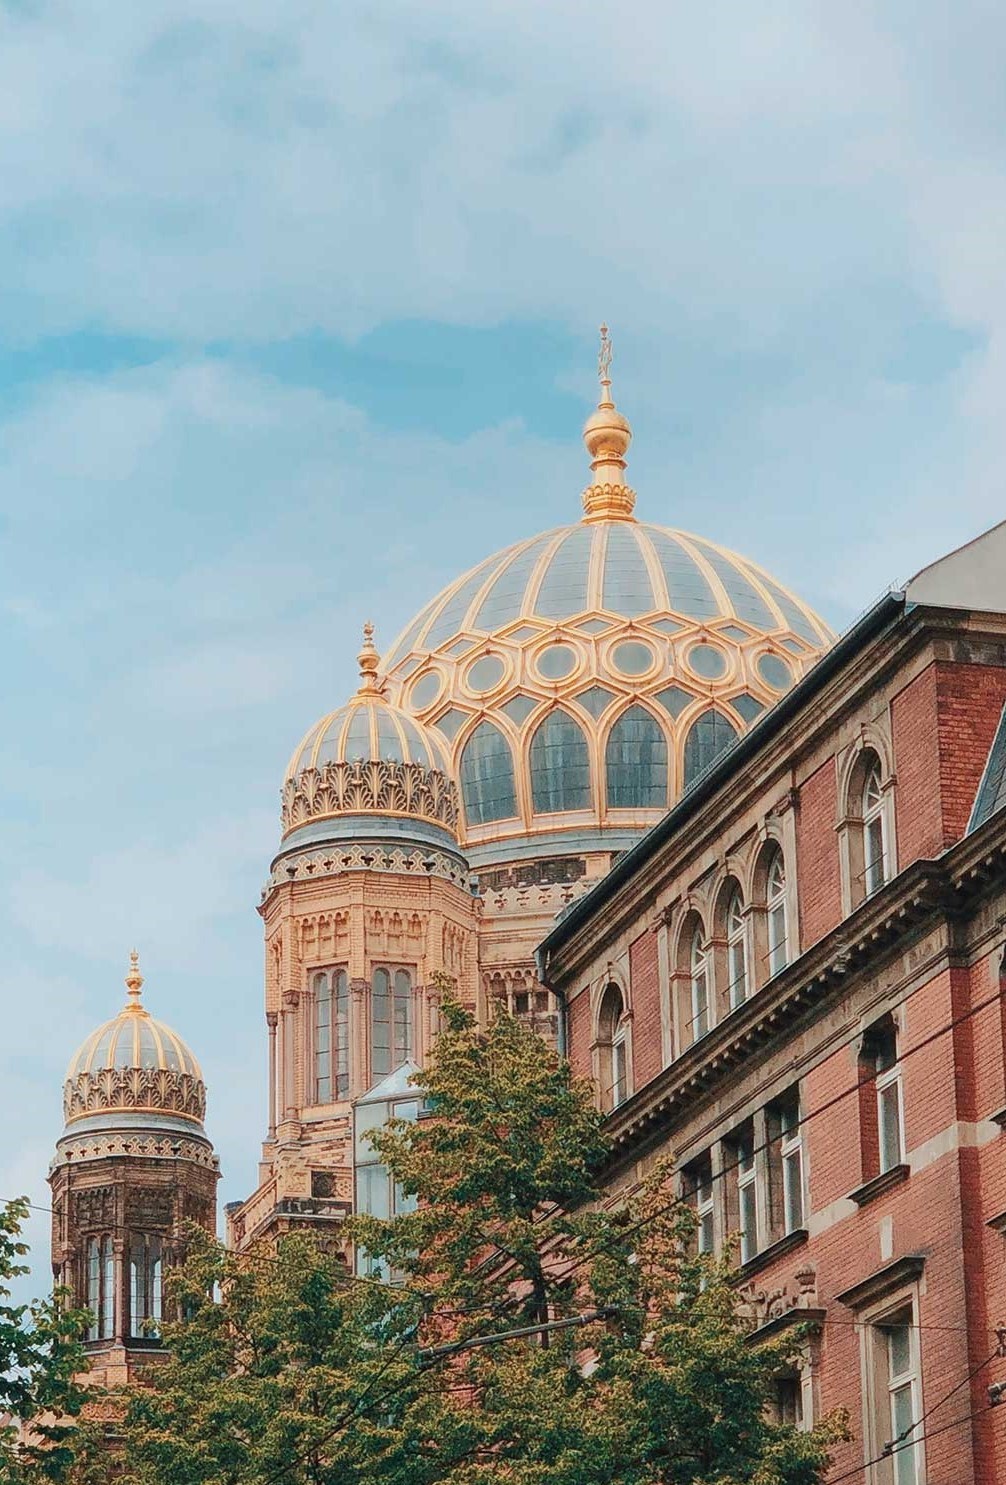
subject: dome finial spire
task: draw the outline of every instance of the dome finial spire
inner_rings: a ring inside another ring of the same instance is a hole
[[[130,968],[125,980],[129,998],[128,1005],[136,1008],[140,1007],[141,990],[144,983],[144,978],[140,972],[138,962],[139,958],[138,951],[134,948],[130,953]]]
[[[368,621],[363,624],[363,643],[357,658],[360,669],[360,684],[357,694],[370,695],[380,694],[381,689],[377,676],[379,664],[379,656],[373,641],[374,627],[372,622]]]
[[[583,433],[585,445],[590,456],[594,481],[583,491],[584,519],[590,521],[619,519],[634,520],[635,493],[624,479],[625,458],[632,436],[630,423],[616,408],[611,395],[611,376],[612,345],[607,325],[600,325],[600,346],[598,360],[598,372],[601,394],[597,409],[587,420]]]

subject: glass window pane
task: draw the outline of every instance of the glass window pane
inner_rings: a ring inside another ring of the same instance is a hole
[[[686,738],[684,756],[684,783],[686,788],[723,752],[737,740],[737,732],[729,721],[720,713],[714,710],[709,710],[699,717],[692,726]]]
[[[578,723],[565,711],[557,710],[549,714],[534,732],[530,747],[530,768],[533,809],[535,813],[552,813],[589,808],[592,801],[589,756],[586,738]]]
[[[516,816],[517,806],[513,760],[509,742],[491,722],[485,721],[478,725],[466,743],[462,752],[460,769],[462,792],[466,816],[469,824],[483,824]]]
[[[385,969],[379,968],[374,970],[371,997],[371,1072],[375,1080],[391,1072],[391,1027],[392,1011],[389,972]]]
[[[386,1168],[381,1163],[357,1168],[357,1187],[358,1207],[361,1212],[387,1221],[391,1215],[391,1182]]]
[[[802,1164],[801,1151],[797,1149],[783,1157],[784,1205],[785,1227],[787,1234],[803,1226],[802,1182]]]
[[[607,740],[605,755],[608,805],[612,808],[665,808],[667,803],[667,742],[662,730],[652,715],[639,705],[632,705],[614,724]]]
[[[879,1135],[881,1172],[887,1171],[901,1162],[901,1143],[899,1093],[899,1085],[896,1079],[878,1091]]]
[[[755,1182],[750,1181],[740,1189],[741,1262],[747,1262],[757,1251],[757,1200]]]

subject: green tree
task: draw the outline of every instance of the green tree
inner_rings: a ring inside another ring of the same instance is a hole
[[[169,1357],[150,1370],[148,1386],[125,1397],[119,1468],[130,1485],[497,1485],[818,1485],[841,1418],[805,1434],[770,1422],[765,1409],[775,1371],[790,1359],[785,1345],[751,1345],[727,1265],[692,1256],[693,1214],[673,1196],[669,1168],[657,1168],[639,1191],[622,1200],[604,1196],[598,1177],[608,1148],[591,1093],[538,1037],[504,1014],[483,1030],[447,994],[441,1036],[417,1084],[425,1113],[372,1136],[380,1157],[418,1209],[386,1223],[361,1215],[348,1224],[348,1236],[402,1277],[394,1286],[358,1278],[308,1236],[290,1235],[274,1250],[237,1257],[203,1235],[171,1282],[172,1298],[184,1318],[164,1327]]]
[[[81,1341],[88,1315],[68,1307],[66,1295],[59,1290],[49,1299],[29,1304],[12,1304],[11,1282],[29,1273],[24,1260],[29,1250],[21,1235],[30,1211],[26,1197],[0,1205],[0,1479],[13,1485],[31,1485],[37,1481],[65,1480],[74,1460],[77,1422],[87,1394],[77,1381],[87,1368]]]
[[[639,1191],[623,1201],[606,1197],[597,1180],[607,1146],[592,1090],[534,1034],[502,1011],[484,1031],[448,994],[443,1007],[444,1028],[428,1065],[416,1080],[430,1117],[393,1123],[372,1140],[395,1180],[420,1202],[416,1211],[385,1224],[363,1216],[352,1225],[361,1243],[428,1291],[432,1318],[425,1331],[460,1346],[440,1395],[441,1417],[464,1411],[469,1420],[468,1452],[441,1476],[455,1485],[497,1481],[558,1485],[735,1485],[812,1485],[824,1476],[831,1443],[844,1432],[844,1418],[834,1417],[809,1433],[771,1423],[766,1408],[776,1373],[792,1359],[793,1342],[752,1346],[728,1262],[693,1256],[694,1214],[675,1196],[670,1166],[657,1167]],[[473,1343],[490,1334],[601,1310],[606,1318],[590,1325],[485,1346]]]

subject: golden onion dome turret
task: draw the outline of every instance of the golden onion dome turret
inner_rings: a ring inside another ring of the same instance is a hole
[[[205,1113],[206,1090],[199,1064],[187,1045],[166,1025],[149,1014],[140,997],[144,981],[138,966],[138,954],[133,950],[126,980],[127,1002],[118,1015],[97,1028],[78,1049],[69,1064],[64,1085],[64,1117],[68,1126],[83,1120],[134,1124],[144,1128],[179,1121],[186,1126],[201,1126]]]
[[[330,822],[322,832],[327,839],[380,830],[396,834],[409,829],[408,822],[421,822],[456,843],[457,793],[452,781],[448,749],[440,737],[407,712],[389,703],[380,673],[380,659],[373,641],[373,624],[364,624],[364,641],[359,655],[360,683],[357,693],[345,704],[320,719],[306,734],[290,759],[284,779],[282,820],[285,838],[310,826],[316,836],[322,822]]]

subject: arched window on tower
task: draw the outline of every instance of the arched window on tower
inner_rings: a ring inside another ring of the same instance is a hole
[[[393,1071],[413,1056],[413,1010],[412,975],[409,969],[379,966],[373,970],[371,996],[371,1078],[375,1082]]]
[[[92,1341],[113,1338],[115,1333],[115,1262],[111,1236],[88,1239],[86,1250],[86,1308],[91,1311],[91,1320],[85,1339]]]
[[[590,808],[592,801],[589,754],[587,740],[581,727],[569,714],[561,710],[554,710],[540,724],[533,735],[530,746],[530,773],[533,812],[537,814],[556,813]]]
[[[320,1104],[349,1097],[349,1001],[348,974],[344,967],[316,972],[313,978],[314,1022],[315,1101]]]
[[[619,1106],[629,1095],[628,1023],[625,1017],[623,997],[618,985],[609,982],[602,994],[598,1015],[598,1040],[601,1105],[603,1110],[610,1111]]]
[[[684,752],[684,787],[688,788],[701,773],[723,752],[737,740],[738,734],[732,723],[721,713],[714,709],[710,709],[698,717],[692,725],[686,737]]]
[[[500,730],[489,721],[483,721],[475,729],[463,747],[460,763],[461,788],[466,818],[469,825],[479,825],[513,817],[517,814],[517,805],[513,759],[509,742]]]
[[[162,1239],[158,1234],[134,1233],[130,1236],[129,1255],[130,1307],[129,1332],[133,1338],[153,1340],[159,1337],[162,1315],[162,1291],[163,1269]]]
[[[605,753],[607,803],[610,808],[666,808],[668,795],[668,753],[665,735],[654,717],[639,704],[629,707],[617,720],[609,733]]]

